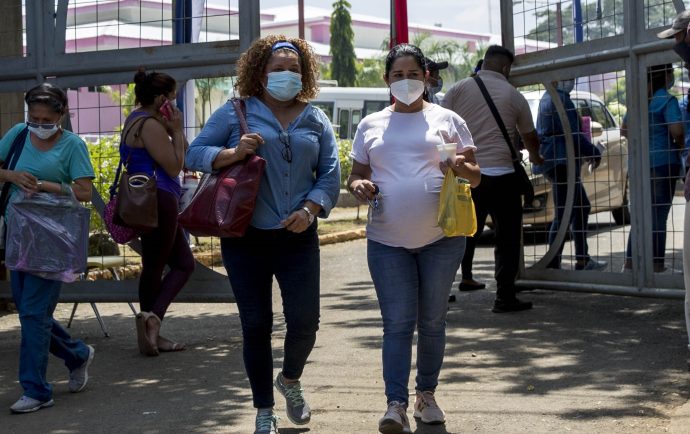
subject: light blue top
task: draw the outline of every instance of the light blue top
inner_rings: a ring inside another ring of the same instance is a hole
[[[293,212],[301,208],[306,199],[323,207],[319,217],[326,218],[336,203],[340,188],[340,169],[336,139],[329,119],[320,109],[308,104],[300,115],[283,131],[281,125],[267,106],[255,96],[245,100],[249,132],[259,133],[266,142],[257,149],[257,154],[266,160],[266,167],[261,182],[251,225],[260,229],[275,229],[282,228],[281,222]],[[240,137],[240,126],[233,104],[229,101],[212,114],[200,133],[191,144],[186,154],[186,168],[208,173],[213,171],[212,163],[222,149],[236,147]],[[284,145],[279,138],[282,131],[287,133],[292,153],[292,163],[287,162],[282,155]]]
[[[42,151],[34,147],[31,142],[31,134],[27,134],[26,140],[22,152],[14,170],[29,172],[40,180],[71,184],[74,180],[82,178],[95,178],[94,172],[85,143],[80,137],[69,131],[63,130],[63,134],[51,149],[47,151]],[[0,141],[0,159],[4,161],[16,136],[27,126],[23,122],[11,128]]]
[[[684,122],[684,140],[685,146],[681,153],[681,162],[683,165],[683,174],[687,171],[688,164],[687,160],[688,154],[690,150],[690,112],[688,112],[688,95],[686,94],[680,99],[679,106],[683,122]]]
[[[668,93],[666,89],[663,88],[656,91],[649,102],[649,134],[650,168],[681,164],[679,149],[674,144],[672,139],[669,134],[668,124],[681,122],[682,118],[678,102],[676,98]]]

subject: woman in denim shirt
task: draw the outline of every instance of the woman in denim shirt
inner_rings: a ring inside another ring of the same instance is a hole
[[[247,155],[257,154],[267,161],[251,224],[243,238],[221,238],[222,256],[238,304],[244,341],[243,355],[257,413],[256,433],[277,433],[273,391],[273,365],[271,343],[272,317],[272,280],[275,275],[280,287],[286,326],[283,367],[274,382],[277,390],[286,397],[288,419],[299,425],[309,423],[311,413],[299,381],[308,357],[314,345],[319,321],[320,264],[316,217],[326,218],[337,201],[340,182],[340,171],[337,146],[330,121],[322,111],[307,102],[318,94],[317,80],[318,64],[311,47],[301,39],[287,39],[282,36],[268,36],[256,41],[240,58],[237,65],[237,89],[244,98],[249,133],[240,136],[240,125],[232,103],[228,102],[212,115],[199,135],[192,143],[187,154],[187,168],[210,172],[243,160]]]

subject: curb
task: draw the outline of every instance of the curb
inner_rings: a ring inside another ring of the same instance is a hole
[[[319,238],[320,245],[324,245],[342,242],[354,240],[364,238],[366,237],[366,229],[363,228],[359,229],[351,230],[347,231],[337,232],[329,234],[320,235]]]
[[[366,228],[362,228],[352,230],[344,231],[321,235],[319,237],[319,245],[325,245],[332,244],[360,239],[366,237]],[[197,254],[194,255],[196,260],[207,267],[219,266],[223,265],[221,255],[217,252],[207,252],[209,253]],[[141,265],[136,264],[117,267],[114,268],[122,280],[129,279],[138,278],[141,272]],[[89,271],[86,276],[86,280],[92,281],[99,280],[113,280],[114,277],[110,269],[105,268],[103,269],[94,269]],[[0,304],[0,311],[3,309]]]

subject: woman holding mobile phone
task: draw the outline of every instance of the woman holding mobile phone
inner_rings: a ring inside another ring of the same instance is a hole
[[[170,75],[155,72],[147,73],[141,68],[134,77],[137,106],[125,120],[119,154],[129,173],[143,173],[155,177],[157,187],[158,227],[141,235],[142,251],[142,271],[139,284],[140,313],[136,317],[139,350],[143,355],[156,356],[161,352],[184,350],[185,346],[159,335],[161,322],[170,304],[190,277],[194,267],[194,260],[188,243],[178,222],[178,207],[181,191],[179,175],[184,166],[185,154],[188,144],[184,134],[181,113],[172,102],[176,96],[176,82]],[[166,264],[170,270],[163,276]]]

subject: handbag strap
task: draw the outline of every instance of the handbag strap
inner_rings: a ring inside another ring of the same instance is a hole
[[[232,98],[231,101],[235,109],[238,120],[240,124],[240,135],[247,134],[249,130],[246,120],[246,105],[244,100],[236,98]]]
[[[504,123],[488,91],[483,82],[479,76],[474,76],[473,78],[480,90],[487,103],[487,104],[493,115],[495,120],[499,127],[510,150],[512,158],[514,162],[519,162],[520,160],[510,138]]]
[[[27,135],[28,135],[28,126],[18,133],[13,142],[6,158],[2,165],[2,169],[9,170],[13,170],[15,167],[23,150]],[[4,215],[9,198],[9,193],[12,182],[6,181],[3,185],[0,195],[0,216]]]
[[[139,123],[139,128],[135,134],[135,138],[139,138],[145,122],[147,120],[156,117],[148,115],[150,116],[141,116],[133,121],[122,130],[121,135],[120,144],[126,146],[125,139],[126,136],[137,123]],[[109,190],[111,200],[116,194],[123,165],[122,158],[120,157],[114,180]],[[131,155],[131,151],[129,151],[126,161],[124,163],[124,167],[127,168]],[[156,165],[154,161],[154,178],[156,173]]]

